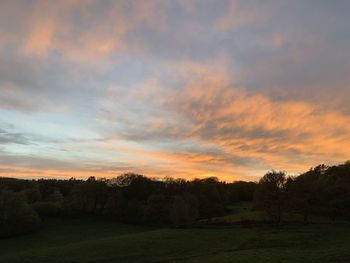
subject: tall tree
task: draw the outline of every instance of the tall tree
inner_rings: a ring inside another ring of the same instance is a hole
[[[286,203],[286,193],[287,177],[285,172],[281,172],[271,171],[264,175],[260,180],[255,194],[255,198],[254,198],[257,208],[262,210],[266,212],[270,219],[278,223],[281,223],[283,213],[285,209]]]

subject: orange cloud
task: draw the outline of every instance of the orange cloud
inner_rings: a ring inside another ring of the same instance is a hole
[[[157,28],[161,30],[165,25],[163,13],[158,9],[162,8],[161,4],[156,0],[148,1],[117,1],[109,4],[102,9],[97,8],[97,1],[85,1],[79,0],[69,1],[63,0],[54,4],[43,1],[35,1],[28,9],[24,16],[19,18],[20,29],[23,33],[15,35],[7,31],[2,32],[3,38],[6,38],[8,43],[18,45],[20,50],[26,55],[41,58],[46,58],[49,52],[54,51],[62,55],[66,58],[74,62],[96,62],[96,58],[105,59],[111,54],[118,54],[124,50],[133,50],[139,52],[143,52],[145,47],[139,45],[139,43],[131,43],[126,39],[126,35],[142,24],[153,28]]]
[[[336,162],[345,160],[350,154],[349,136],[350,132],[350,117],[326,108],[321,105],[317,105],[304,101],[275,101],[263,95],[255,94],[249,94],[241,89],[236,89],[230,85],[229,77],[208,74],[203,76],[201,81],[197,79],[190,81],[182,92],[183,96],[176,98],[173,107],[181,111],[185,116],[189,116],[195,124],[191,134],[195,139],[219,146],[226,152],[244,157],[250,157],[260,159],[272,167],[287,167],[295,171],[311,166],[320,161]],[[288,162],[298,161],[297,165]],[[299,167],[296,170],[291,167]],[[296,156],[300,157],[295,160]]]
[[[247,178],[255,179],[270,169],[281,169],[293,173],[299,173],[319,163],[331,164],[345,161],[350,154],[349,136],[350,132],[350,117],[342,113],[328,108],[323,104],[300,100],[277,100],[257,92],[252,93],[247,89],[240,87],[239,82],[225,72],[225,68],[214,67],[218,64],[215,60],[208,64],[200,64],[189,62],[172,63],[169,67],[177,73],[175,75],[183,86],[175,90],[169,87],[160,79],[154,77],[146,81],[143,86],[131,91],[125,96],[134,102],[146,102],[148,107],[153,109],[158,115],[145,116],[141,124],[136,124],[133,116],[127,121],[136,127],[123,133],[117,133],[110,137],[115,140],[137,140],[141,146],[115,149],[121,152],[127,152],[136,159],[132,160],[133,166],[142,163],[145,175],[149,172],[163,174],[169,173],[175,176],[186,176],[190,178],[207,174],[215,174],[228,180]],[[172,144],[162,149],[146,150],[152,142],[162,142],[163,140]],[[192,146],[180,147],[187,144]],[[122,120],[113,119],[117,122]]]

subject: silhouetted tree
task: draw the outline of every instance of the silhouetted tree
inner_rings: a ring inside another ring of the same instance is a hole
[[[287,191],[288,195],[288,202],[289,208],[293,211],[298,213],[302,215],[305,223],[308,222],[309,216],[311,213],[315,211],[318,204],[318,197],[319,193],[317,187],[318,189],[318,182],[320,174],[319,171],[320,167],[315,170],[311,169],[311,170],[299,176],[294,178],[290,178],[290,182],[289,182]]]
[[[93,213],[95,214],[102,213],[107,202],[108,197],[107,195],[108,191],[107,186],[105,181],[101,180],[97,180],[93,177],[90,177],[89,179],[74,186],[71,192],[69,200],[66,202],[66,206],[69,210],[73,211],[82,212]]]
[[[270,171],[260,179],[255,195],[255,201],[257,208],[262,210],[266,212],[271,219],[279,224],[281,222],[283,213],[285,209],[286,203],[286,190],[287,178],[286,173],[282,172]]]

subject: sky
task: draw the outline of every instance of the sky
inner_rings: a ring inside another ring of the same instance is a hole
[[[350,0],[142,0],[1,0],[0,17],[0,176],[27,178],[86,178],[90,176],[111,178],[131,171],[152,177],[201,178],[213,176],[226,181],[244,180],[255,181],[270,169],[281,170],[296,175],[320,163],[337,164],[350,159]]]

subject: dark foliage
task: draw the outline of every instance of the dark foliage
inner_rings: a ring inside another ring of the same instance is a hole
[[[41,216],[79,216],[91,214],[113,218],[118,221],[126,223],[154,225],[167,225],[172,224],[177,226],[190,224],[199,219],[223,215],[227,210],[228,206],[240,201],[251,201],[256,184],[241,182],[227,184],[223,182],[219,182],[217,178],[198,179],[191,181],[167,178],[161,180],[148,178],[141,175],[128,173],[110,180],[98,179],[91,177],[85,181],[72,179],[68,180],[24,180],[4,178],[0,178],[1,187],[11,195],[16,196],[15,201],[10,201],[4,194],[0,196],[1,203],[11,208],[22,206],[24,217],[38,220],[37,213]],[[18,224],[11,218],[6,221],[2,220],[2,225]],[[3,214],[5,209],[1,208]]]
[[[313,168],[297,177],[288,177],[285,173],[272,171],[266,174],[259,182],[255,195],[255,203],[258,209],[265,210],[272,220],[278,222],[282,220],[283,214],[287,214],[294,213],[299,214],[303,217],[304,222],[308,222],[310,215],[314,215],[318,216],[327,217],[333,220],[337,219],[350,220],[350,161],[343,164],[335,166],[320,165]]]
[[[21,234],[31,232],[37,230],[40,226],[40,219],[33,209],[28,205],[24,192],[14,192],[7,190],[2,189],[0,192],[0,237],[7,237]]]
[[[285,173],[281,172],[271,171],[262,177],[259,182],[257,189],[255,193],[255,201],[257,208],[263,210],[267,213],[271,220],[281,223],[283,213],[285,212],[287,199],[286,190],[288,180]]]
[[[43,216],[57,216],[62,214],[63,212],[63,208],[61,203],[55,202],[40,201],[32,204],[32,208],[36,211],[38,215]]]
[[[263,176],[258,183],[241,181],[232,183],[220,182],[217,178],[197,179],[190,181],[169,178],[161,179],[153,179],[137,174],[126,174],[110,180],[91,177],[86,180],[78,180],[74,179],[66,180],[24,180],[4,178],[0,178],[0,236],[7,236],[19,234],[35,230],[41,225],[39,216],[82,216],[90,214],[112,218],[119,222],[148,225],[170,225],[180,226],[192,224],[200,219],[207,219],[224,215],[230,211],[229,207],[239,202],[255,201],[255,208],[265,211],[272,222],[281,223],[287,214],[300,214],[306,223],[311,215],[326,216],[332,219],[350,219],[350,161],[340,165],[331,167],[320,165],[297,177],[289,177],[283,172],[272,171]]]

